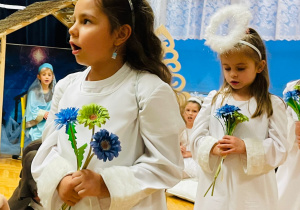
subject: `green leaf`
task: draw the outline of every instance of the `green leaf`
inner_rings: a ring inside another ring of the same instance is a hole
[[[75,129],[75,124],[71,123],[68,123],[68,126],[67,133],[69,136],[68,140],[71,142],[71,145],[74,150],[74,151],[76,155],[77,145],[77,140],[76,142],[77,137],[74,135],[77,133]]]
[[[79,148],[78,147],[77,154],[77,158],[79,165],[79,169],[81,167],[84,156],[85,148],[87,147],[87,143],[86,143],[83,145]]]
[[[288,98],[287,105],[291,107],[297,115],[299,120],[300,120],[300,103],[296,102],[298,101],[293,100],[293,98],[290,98],[289,100]]]

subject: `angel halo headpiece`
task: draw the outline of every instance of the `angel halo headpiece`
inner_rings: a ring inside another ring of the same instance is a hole
[[[221,54],[231,49],[238,43],[246,45],[250,47],[257,52],[261,60],[261,52],[254,45],[248,42],[242,40],[248,28],[248,24],[252,16],[250,12],[246,6],[239,4],[234,4],[222,8],[215,13],[211,18],[210,22],[206,29],[205,34],[205,45],[208,45],[214,51]],[[232,27],[226,36],[216,34],[219,27],[225,20],[229,19],[229,27]]]
[[[200,108],[203,102],[203,99],[196,97],[193,96],[191,97],[186,101],[191,102],[197,102],[200,106]]]

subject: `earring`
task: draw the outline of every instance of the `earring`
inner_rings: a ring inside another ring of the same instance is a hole
[[[114,59],[116,59],[117,55],[117,47],[113,53],[111,58]]]

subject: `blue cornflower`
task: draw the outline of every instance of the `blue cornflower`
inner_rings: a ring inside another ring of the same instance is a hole
[[[106,162],[107,158],[110,162],[114,157],[118,157],[119,153],[121,150],[121,148],[119,138],[118,136],[112,133],[110,135],[109,132],[105,129],[101,129],[99,132],[95,133],[93,137],[95,141],[93,141],[90,143],[93,150],[98,159],[103,159],[104,162]]]
[[[239,111],[240,109],[240,108],[233,105],[230,105],[226,104],[220,108],[216,110],[216,115],[218,118],[223,117],[227,117],[228,115],[232,116],[235,111]]]
[[[77,120],[78,110],[80,109],[73,107],[70,108],[63,109],[62,108],[60,112],[55,114],[58,117],[54,120],[55,122],[56,127],[57,125],[57,129],[61,129],[65,124],[67,130],[68,126],[68,124],[72,124],[77,122]]]
[[[300,91],[298,90],[291,90],[293,91],[289,91],[285,93],[283,98],[285,102],[287,102],[291,99],[297,101],[299,101],[300,93]]]

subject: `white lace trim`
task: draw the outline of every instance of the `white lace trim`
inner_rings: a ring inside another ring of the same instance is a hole
[[[210,152],[214,144],[217,143],[218,140],[214,138],[211,136],[206,136],[201,139],[201,143],[199,146],[197,153],[197,160],[199,164],[205,172],[211,173],[214,171],[221,159],[220,157],[213,155],[210,154]]]
[[[247,0],[249,1],[237,0],[214,1],[192,0],[177,1],[171,0],[148,0],[154,11],[155,17],[155,26],[157,27],[162,24],[164,24],[174,39],[180,40],[193,39],[204,39],[204,33],[211,17],[218,9],[231,4],[246,3],[250,10],[253,16],[253,18],[250,23],[250,27],[255,28],[260,34],[264,40],[300,40],[300,20],[299,16],[300,12],[300,1],[283,1],[277,0],[271,1],[267,1]],[[226,29],[226,26],[221,30]]]
[[[244,172],[248,175],[255,175],[263,173],[265,170],[265,162],[266,164],[265,158],[265,154],[263,145],[262,141],[257,140],[253,139],[244,139],[245,145],[246,146],[247,158],[246,162],[242,160],[243,164]]]

